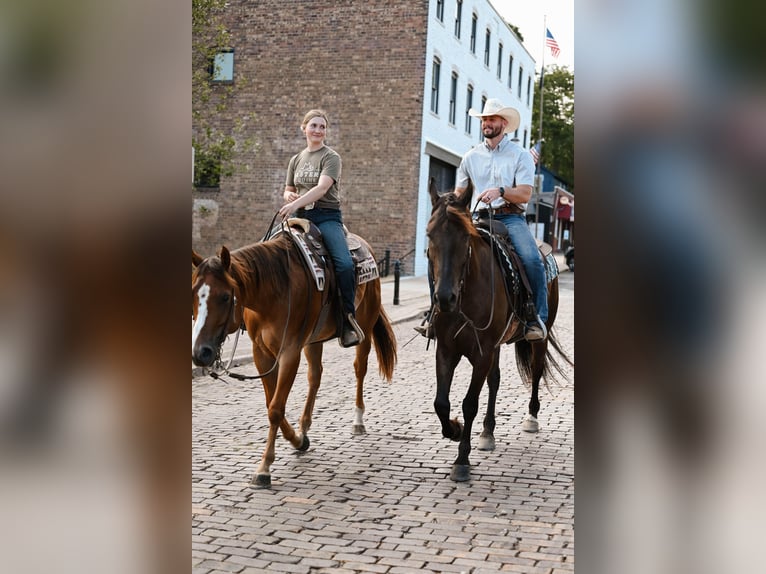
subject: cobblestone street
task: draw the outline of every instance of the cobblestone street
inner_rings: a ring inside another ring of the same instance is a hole
[[[354,398],[353,349],[341,349],[334,340],[325,345],[323,379],[315,408],[308,452],[296,452],[279,434],[270,490],[255,489],[249,484],[264,448],[268,424],[260,381],[215,380],[205,375],[193,379],[193,490],[192,513],[193,567],[195,573],[295,572],[300,573],[510,572],[555,574],[574,571],[574,375],[570,368],[568,380],[541,390],[540,433],[531,435],[520,430],[530,395],[515,371],[513,347],[504,346],[501,355],[502,378],[497,406],[496,449],[492,453],[475,449],[486,405],[485,389],[473,431],[472,480],[462,484],[449,480],[450,467],[457,455],[457,443],[443,439],[433,405],[435,391],[434,352],[420,336],[411,341],[418,319],[394,324],[399,347],[398,364],[391,384],[380,379],[373,350],[365,390],[365,435],[352,436]],[[573,273],[562,273],[561,300],[555,332],[569,356],[574,358]],[[287,419],[296,426],[307,391],[304,359],[287,406]],[[471,367],[464,359],[456,373],[451,396],[452,412],[462,420],[461,406]],[[234,369],[243,374],[256,374],[252,363]]]

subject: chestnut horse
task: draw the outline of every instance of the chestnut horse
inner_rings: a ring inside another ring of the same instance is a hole
[[[252,340],[254,361],[262,380],[268,412],[269,428],[266,448],[251,483],[259,487],[269,487],[271,483],[270,467],[274,460],[277,429],[298,450],[309,448],[308,432],[311,426],[313,408],[323,369],[322,362],[323,343],[337,336],[339,317],[335,307],[339,304],[332,273],[324,292],[318,290],[290,233],[280,233],[270,240],[240,248],[231,252],[224,246],[218,255],[204,259],[192,250],[193,273],[192,278],[193,316],[192,361],[199,366],[211,366],[220,354],[220,348],[227,335],[236,331],[243,321]],[[390,322],[381,304],[380,282],[377,277],[356,287],[356,318],[366,338],[357,346],[354,364],[356,379],[356,401],[353,430],[354,434],[364,433],[363,416],[363,383],[367,372],[369,351],[374,340],[380,374],[390,382],[396,361],[396,342]],[[308,393],[297,433],[285,418],[286,402],[299,367],[301,350],[308,362]],[[331,304],[331,312],[322,309]]]
[[[429,188],[433,207],[431,217],[427,225],[428,255],[434,278],[434,307],[432,320],[436,343],[436,366],[437,388],[434,406],[441,423],[443,436],[459,443],[458,456],[449,475],[454,482],[470,480],[471,427],[478,410],[478,398],[486,379],[489,390],[488,404],[478,448],[484,450],[494,450],[495,404],[500,380],[499,355],[500,344],[515,342],[517,368],[525,384],[531,384],[532,391],[528,414],[521,428],[528,432],[538,432],[537,416],[540,406],[538,395],[540,378],[547,380],[552,376],[551,366],[563,374],[563,369],[548,352],[549,344],[571,365],[551,332],[558,308],[558,280],[555,276],[548,284],[549,317],[547,321],[548,337],[542,341],[528,342],[523,337],[521,288],[516,294],[507,292],[503,272],[490,245],[475,227],[468,208],[472,195],[472,184],[459,196],[449,193],[439,197],[433,179]],[[462,404],[464,427],[455,419],[451,420],[449,395],[455,369],[462,357],[466,357],[473,366],[470,384]]]

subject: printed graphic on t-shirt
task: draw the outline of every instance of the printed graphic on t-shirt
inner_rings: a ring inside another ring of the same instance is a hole
[[[307,162],[297,167],[294,178],[296,184],[302,186],[309,188],[314,187],[318,182],[321,172],[320,167],[316,166],[309,162]]]

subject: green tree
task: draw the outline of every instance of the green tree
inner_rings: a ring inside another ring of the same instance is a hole
[[[556,173],[574,188],[574,74],[566,67],[553,66],[545,68],[542,95],[539,89],[535,92],[534,99],[532,132],[533,138],[537,139],[540,122],[540,97],[543,96],[542,126],[542,147],[541,164]]]
[[[234,170],[234,157],[236,153],[252,149],[254,142],[242,136],[249,118],[245,116],[231,120],[227,115],[227,105],[237,89],[243,89],[245,78],[237,77],[233,83],[221,84],[211,81],[215,70],[215,56],[231,47],[231,36],[223,22],[223,16],[227,6],[227,0],[192,0],[192,105],[193,145],[195,152],[195,162],[194,185],[218,187],[221,176],[231,175]]]

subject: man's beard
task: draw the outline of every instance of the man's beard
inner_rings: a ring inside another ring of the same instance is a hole
[[[489,126],[485,128],[483,132],[486,139],[493,139],[502,133],[502,127],[493,127]]]

